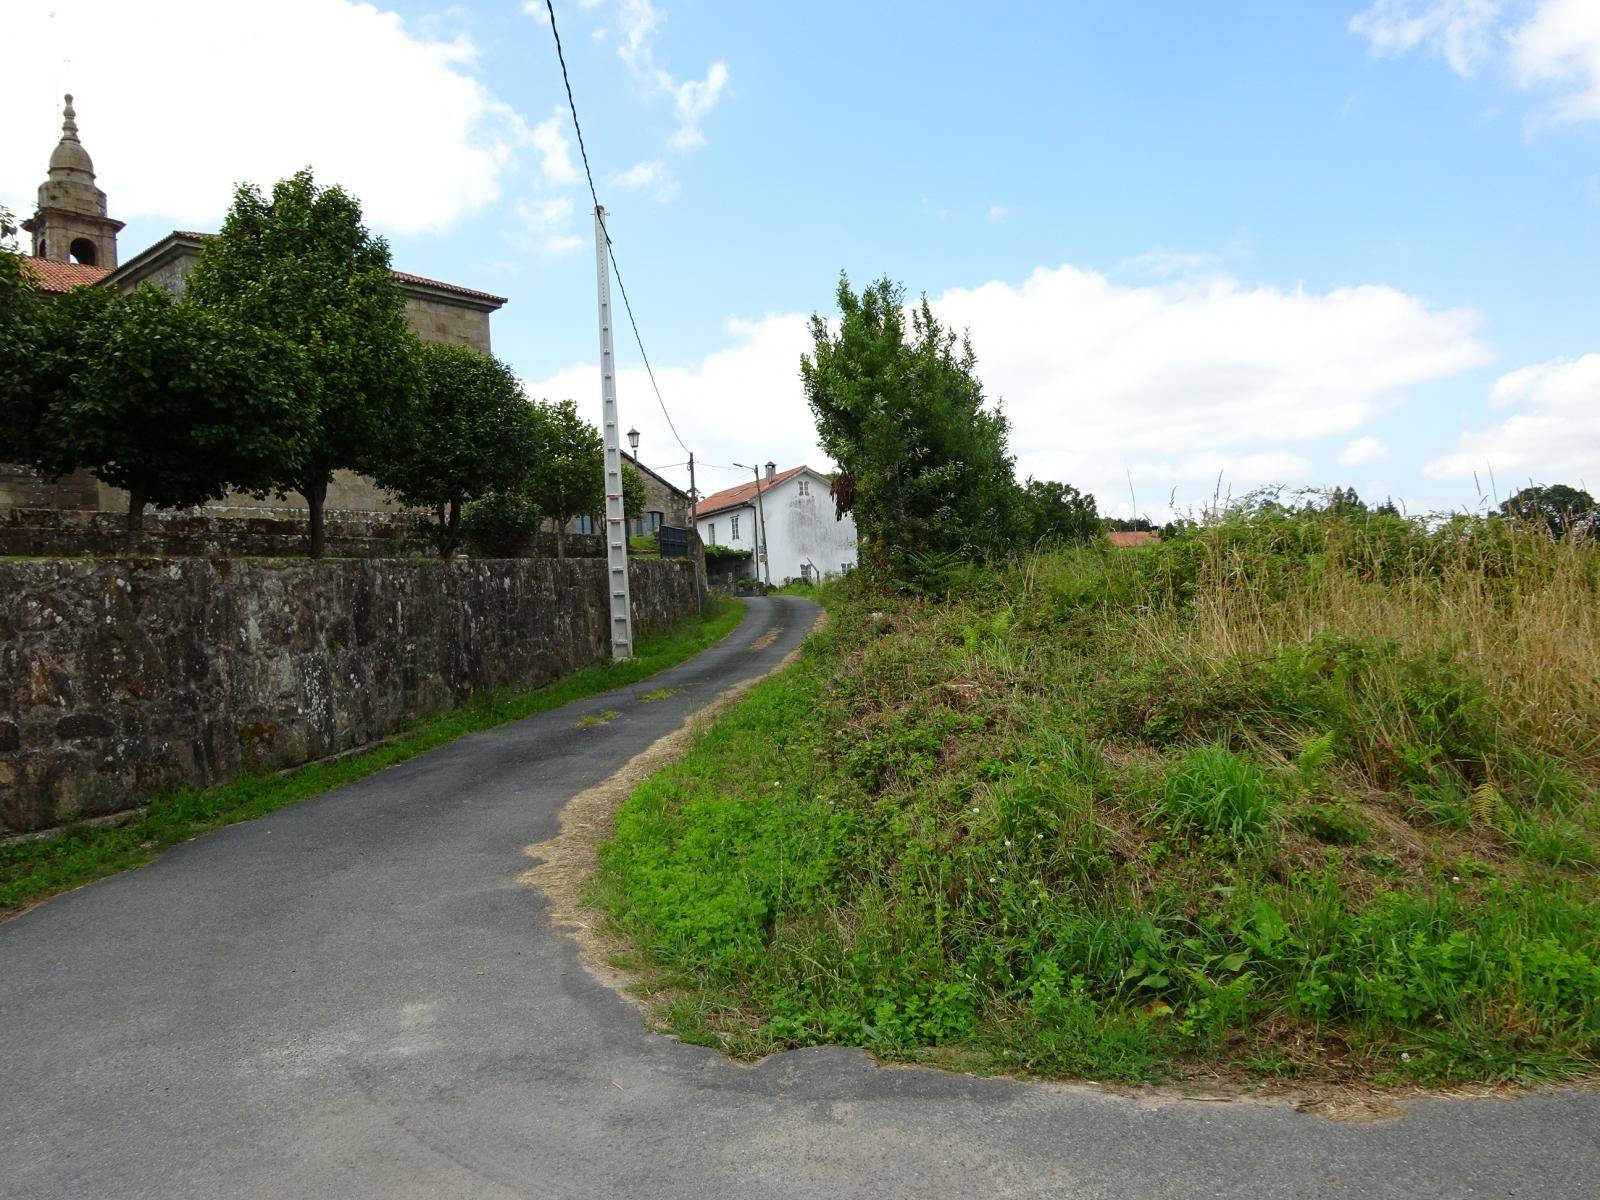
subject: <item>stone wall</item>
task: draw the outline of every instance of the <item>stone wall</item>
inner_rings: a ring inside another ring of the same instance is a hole
[[[490,314],[481,307],[453,303],[430,297],[407,295],[405,302],[405,316],[410,327],[425,341],[465,346],[486,354],[491,352]]]
[[[600,560],[70,560],[0,561],[0,836],[126,810],[165,788],[222,784],[242,771],[271,771],[355,748],[454,707],[486,689],[534,687],[609,655],[604,563]],[[692,561],[635,561],[630,579],[636,620],[644,632],[699,609],[704,584]]]
[[[33,508],[75,511],[98,509],[100,482],[85,470],[54,480],[47,479],[32,468],[18,464],[0,463],[0,510],[12,508]]]
[[[220,513],[213,509],[180,511],[146,510],[143,530],[130,536],[122,514],[48,508],[10,510],[0,505],[0,557],[302,557],[306,554],[308,535],[305,512],[264,507]],[[326,523],[327,552],[330,557],[419,557],[433,554],[432,545],[407,514],[328,511]],[[570,557],[600,557],[604,551],[599,537],[568,534],[564,553]],[[555,534],[543,532],[517,548],[514,557],[556,556]]]

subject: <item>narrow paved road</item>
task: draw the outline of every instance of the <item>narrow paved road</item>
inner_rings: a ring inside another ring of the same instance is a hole
[[[727,642],[652,680],[463,740],[336,792],[175,849],[153,865],[58,898],[0,927],[0,1196],[24,1198],[423,1197],[1333,1197],[1593,1197],[1600,1193],[1600,1095],[1413,1103],[1401,1121],[1343,1126],[1277,1105],[1124,1098],[1086,1087],[1044,1086],[875,1067],[857,1052],[815,1049],[776,1056],[751,1069],[645,1031],[635,1009],[589,979],[571,943],[550,927],[542,894],[520,883],[525,846],[553,834],[562,804],[671,729],[729,684],[764,671],[802,640],[815,612],[804,600],[762,600]],[[579,729],[580,716],[613,708],[621,715],[601,728]],[[664,685],[683,692],[649,704],[636,697]]]

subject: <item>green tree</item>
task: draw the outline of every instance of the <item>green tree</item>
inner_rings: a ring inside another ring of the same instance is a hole
[[[1518,491],[1501,504],[1501,513],[1511,518],[1544,526],[1552,537],[1560,538],[1573,531],[1589,530],[1595,526],[1598,514],[1596,501],[1587,491],[1564,484],[1550,485],[1531,485]]]
[[[1094,495],[1080,493],[1073,485],[1052,481],[1038,481],[1030,478],[1024,486],[1021,513],[1024,535],[1031,545],[1042,542],[1065,543],[1083,543],[1102,537],[1103,529]]]
[[[324,550],[324,505],[334,470],[380,471],[389,433],[409,427],[422,383],[421,347],[403,319],[403,297],[392,279],[388,244],[364,227],[358,202],[339,187],[318,188],[308,168],[277,184],[268,198],[252,185],[240,185],[220,234],[208,243],[188,280],[187,297],[239,322],[282,335],[305,352],[306,362],[300,385],[310,419],[306,431],[306,454],[273,482],[280,489],[300,493],[309,509],[311,555],[318,558]]]
[[[35,436],[42,410],[38,367],[43,337],[41,318],[44,307],[37,293],[27,267],[13,243],[17,227],[8,209],[0,207],[0,461],[27,463],[33,460],[36,447]]]
[[[925,297],[905,316],[902,288],[883,278],[856,295],[842,274],[836,294],[841,316],[837,335],[821,315],[811,317],[812,353],[801,358],[802,381],[817,422],[820,443],[841,467],[833,489],[838,514],[853,512],[866,558],[880,568],[904,574],[919,555],[971,555],[1002,547],[1014,536],[1013,516],[1020,497],[1007,444],[1008,423],[998,408],[987,407],[971,344],[937,322]]]
[[[13,264],[0,261],[0,386],[0,460],[26,464],[51,480],[86,466],[82,450],[71,435],[71,429],[52,420],[50,415],[80,384],[87,358],[83,347],[93,328],[119,298],[112,290],[91,286],[77,287],[52,299],[41,298],[25,265],[17,260],[18,275],[7,269]]]
[[[1131,518],[1104,518],[1103,522],[1104,528],[1111,531],[1130,532],[1144,532],[1153,531],[1157,528],[1149,518],[1143,516]]]
[[[1364,515],[1368,513],[1368,506],[1359,496],[1355,488],[1336,487],[1327,496],[1326,511],[1337,516]]]
[[[622,468],[623,495],[625,517],[629,520],[639,519],[645,511],[647,502],[645,485],[641,473],[631,466],[624,464]],[[596,468],[603,473],[603,458]]]
[[[571,399],[544,405],[545,437],[538,460],[527,486],[539,512],[555,523],[558,557],[565,557],[565,525],[575,517],[599,513],[604,507],[603,442],[597,429],[581,417]]]
[[[465,347],[446,344],[423,345],[424,386],[412,417],[390,440],[378,482],[396,493],[405,504],[430,510],[435,515],[434,542],[442,557],[453,553],[461,541],[461,514],[466,503],[494,492],[516,492],[529,475],[544,447],[543,409],[529,402],[511,369],[497,359]]]
[[[44,438],[64,462],[91,469],[100,480],[129,492],[128,528],[140,529],[145,506],[183,507],[220,499],[228,490],[259,491],[270,487],[283,470],[294,470],[305,454],[304,431],[311,419],[300,381],[302,355],[282,338],[186,302],[174,302],[167,293],[149,284],[130,295],[99,300],[92,318],[71,323],[78,339],[76,368],[44,414]]]

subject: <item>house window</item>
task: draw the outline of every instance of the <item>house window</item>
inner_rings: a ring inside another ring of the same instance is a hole
[[[716,524],[714,522],[708,523],[707,530],[707,542],[711,545],[716,545]]]
[[[659,530],[664,522],[664,514],[659,511],[650,511],[645,514],[644,523],[644,532],[653,533]]]
[[[798,495],[802,497],[807,497],[810,495],[809,486],[809,480],[801,479],[798,483]]]
[[[587,534],[592,535],[595,530],[595,520],[593,516],[584,515],[574,519],[575,532],[582,534]]]
[[[731,528],[730,537],[731,541],[736,542],[740,539],[739,522],[739,517],[735,515],[730,518],[731,522]]]

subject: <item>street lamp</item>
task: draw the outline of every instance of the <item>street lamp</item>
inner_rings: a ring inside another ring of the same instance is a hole
[[[632,450],[636,456],[640,440],[640,432],[635,428],[630,428],[626,435]]]

